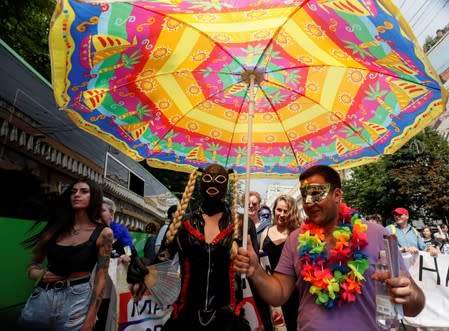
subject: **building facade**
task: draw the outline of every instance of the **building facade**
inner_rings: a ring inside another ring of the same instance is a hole
[[[39,184],[40,193],[47,196],[59,194],[76,179],[87,177],[99,183],[102,187],[105,195],[115,201],[117,205],[116,221],[125,225],[132,230],[144,230],[147,224],[152,223],[156,231],[164,221],[168,207],[177,203],[177,198],[141,165],[103,141],[81,130],[71,121],[63,110],[58,109],[55,103],[51,85],[0,40],[0,75],[2,82],[0,86],[0,172],[3,184],[7,183],[11,189],[4,192],[4,201],[12,201],[9,205],[4,203],[0,210],[0,217],[12,212],[14,206],[26,212],[26,200],[30,204],[35,203],[28,194],[35,179]],[[12,196],[17,190],[17,197]]]

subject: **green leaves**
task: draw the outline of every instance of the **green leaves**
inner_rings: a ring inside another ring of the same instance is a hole
[[[50,0],[33,0],[29,1],[23,0],[17,0],[13,1],[1,1],[0,8],[0,36],[8,45],[28,62],[41,74],[46,78],[50,80],[50,65],[48,47],[48,32],[51,18],[56,1]]]

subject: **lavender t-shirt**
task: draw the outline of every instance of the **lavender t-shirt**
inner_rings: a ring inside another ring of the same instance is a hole
[[[371,277],[379,257],[379,251],[384,249],[383,242],[383,235],[388,233],[382,226],[372,223],[364,223],[368,225],[367,235],[368,237],[368,245],[361,251],[368,256],[369,267],[365,273],[365,281],[362,282],[362,295],[356,294],[356,301],[351,303],[345,302],[339,307],[338,305],[330,310],[322,306],[315,303],[316,297],[308,293],[310,284],[304,281],[298,272],[300,267],[298,256],[298,235],[299,229],[292,232],[285,243],[279,262],[275,270],[277,272],[296,277],[297,281],[296,285],[299,291],[299,310],[297,322],[297,330],[317,331],[330,330],[340,330],[344,331],[357,330],[382,330],[376,323],[375,282]],[[401,270],[407,270],[401,256],[400,263]]]

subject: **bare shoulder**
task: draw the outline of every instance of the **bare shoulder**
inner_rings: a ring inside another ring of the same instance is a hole
[[[113,235],[113,232],[111,228],[107,226],[101,231],[100,236],[107,235]]]

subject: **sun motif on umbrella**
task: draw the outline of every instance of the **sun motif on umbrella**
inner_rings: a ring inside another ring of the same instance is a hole
[[[388,1],[326,0],[210,1],[133,1],[80,2],[73,0],[61,0],[55,13],[50,35],[54,91],[57,102],[81,128],[99,136],[137,160],[147,159],[150,165],[185,171],[213,162],[232,167],[239,173],[250,171],[253,176],[294,176],[307,167],[319,163],[345,168],[373,161],[385,153],[392,153],[442,112],[446,96],[438,77],[419,48],[411,31],[397,9]]]

